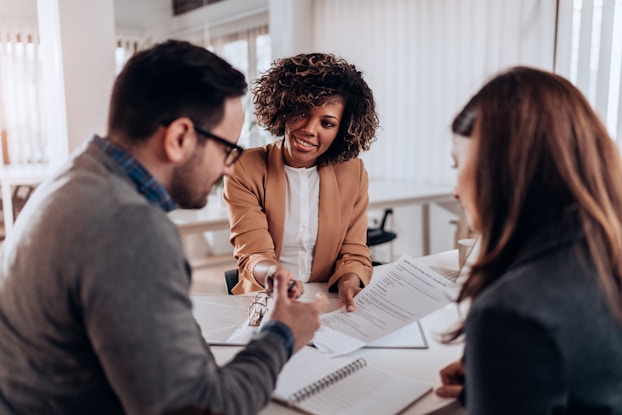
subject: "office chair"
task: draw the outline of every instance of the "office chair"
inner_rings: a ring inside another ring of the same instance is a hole
[[[229,295],[233,295],[232,291],[233,287],[237,284],[239,277],[237,268],[229,270],[228,270],[224,272],[225,285],[227,292]]]
[[[385,229],[386,222],[389,215],[393,214],[393,209],[386,209],[383,215],[380,226],[377,228],[368,228],[367,233],[367,244],[369,248],[375,246],[390,242],[397,238],[397,234],[395,232]],[[372,261],[372,266],[381,265],[381,262]],[[393,257],[392,245],[390,247],[390,255],[392,261]]]

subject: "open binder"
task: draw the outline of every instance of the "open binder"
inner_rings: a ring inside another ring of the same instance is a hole
[[[252,319],[249,315],[249,311],[256,299],[256,294],[231,296],[233,295],[210,294],[206,295],[195,295],[191,296],[193,303],[193,313],[207,343],[214,345],[225,345],[238,346],[248,344],[259,327],[256,325],[249,325]],[[428,345],[421,324],[417,321],[367,345],[372,348],[406,348],[427,349]],[[335,297],[335,306],[338,307]]]
[[[432,386],[418,380],[369,365],[363,358],[353,360],[348,358],[329,358],[310,347],[304,347],[290,359],[279,376],[273,399],[278,402],[313,415],[336,414],[346,415],[389,414],[397,413],[409,406],[431,390]]]

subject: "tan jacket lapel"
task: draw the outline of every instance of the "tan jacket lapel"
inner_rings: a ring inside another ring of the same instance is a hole
[[[333,265],[332,259],[337,251],[339,253],[338,238],[334,237],[336,230],[342,228],[341,219],[341,205],[339,189],[333,168],[329,165],[318,169],[320,180],[318,231],[317,240],[310,279],[315,280],[320,279],[325,280],[331,273]]]
[[[268,156],[266,182],[265,189],[266,189],[264,206],[268,217],[268,228],[274,242],[275,240],[275,254],[277,258],[280,258],[284,229],[286,198],[286,178],[283,151],[283,142],[282,140],[270,148]]]

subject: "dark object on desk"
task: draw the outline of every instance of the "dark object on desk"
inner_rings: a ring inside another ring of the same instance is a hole
[[[385,229],[386,222],[389,215],[393,214],[393,209],[386,209],[383,215],[380,226],[377,228],[368,228],[367,233],[367,245],[370,247],[390,242],[397,238],[397,233]],[[382,263],[376,262],[372,262],[372,265],[379,265]]]
[[[225,284],[226,289],[228,294],[233,295],[232,291],[233,287],[237,284],[239,277],[238,272],[238,268],[234,269],[228,270],[224,272]]]

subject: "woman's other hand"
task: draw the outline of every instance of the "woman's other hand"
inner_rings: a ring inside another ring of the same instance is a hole
[[[436,389],[435,393],[440,397],[451,398],[457,398],[464,386],[465,373],[463,364],[460,359],[448,365],[440,371],[442,386]]]
[[[338,298],[340,306],[345,306],[347,312],[351,312],[355,310],[354,296],[362,290],[361,281],[357,275],[353,273],[343,274],[339,280],[337,284],[338,288]]]

